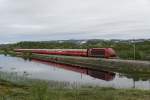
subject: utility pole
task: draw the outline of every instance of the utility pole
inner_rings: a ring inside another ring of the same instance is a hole
[[[134,61],[136,58],[136,46],[134,41],[133,48],[134,49],[133,51],[134,57]]]

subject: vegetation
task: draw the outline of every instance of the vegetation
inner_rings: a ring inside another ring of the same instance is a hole
[[[149,90],[145,90],[127,89],[122,89],[106,88],[102,87],[80,86],[80,87],[75,84],[71,85],[67,84],[67,83],[49,82],[37,80],[25,79],[23,82],[20,77],[19,79],[17,76],[14,77],[7,75],[7,73],[3,73],[4,75],[1,74],[0,81],[0,90],[1,88],[0,95],[0,100],[149,100],[150,96],[150,92]]]
[[[65,48],[70,49],[79,49],[92,48],[96,48],[111,47],[115,49],[119,57],[123,59],[129,59],[146,60],[150,60],[150,41],[148,40],[139,41],[137,40],[128,40],[124,41],[118,40],[107,40],[109,41],[103,40],[88,40],[84,43],[83,44],[81,40],[68,40],[64,41],[54,41],[36,42],[21,42],[14,44],[5,45],[4,48],[1,48],[6,52],[8,50],[13,50],[15,48],[35,48],[54,49],[61,49]],[[135,49],[135,53],[134,51]]]

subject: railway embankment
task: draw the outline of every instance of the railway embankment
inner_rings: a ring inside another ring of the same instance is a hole
[[[148,61],[143,61],[129,60],[113,59],[94,58],[90,57],[83,57],[69,56],[53,55],[36,54],[32,54],[31,57],[32,58],[41,60],[46,61],[54,62],[56,63],[65,64],[69,65],[82,67],[87,68],[95,69],[100,70],[106,70],[122,72],[129,73],[137,73],[141,74],[139,73],[149,74],[150,72],[150,62]]]

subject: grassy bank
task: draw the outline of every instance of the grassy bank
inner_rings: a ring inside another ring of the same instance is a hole
[[[0,54],[4,54],[4,50],[1,50],[0,48]]]
[[[120,89],[108,88],[98,87],[84,86],[80,86],[80,87],[75,84],[72,84],[56,82],[50,81],[52,82],[36,80],[26,79],[23,78],[23,79],[17,77],[6,75],[7,73],[6,74],[1,72],[2,73],[0,79],[0,100],[149,100],[150,96],[150,91],[146,90],[127,89]]]
[[[91,87],[86,87],[69,89],[63,88],[55,88],[47,87],[49,86],[45,83],[38,83],[34,85],[30,86],[22,86],[15,85],[8,83],[7,83],[0,84],[0,86],[1,91],[0,92],[0,96],[1,100],[8,100],[6,99],[13,100],[149,100],[150,96],[150,91],[138,90],[133,90],[117,89],[109,88]]]
[[[16,53],[12,50],[1,50],[0,48],[0,54],[13,56],[16,56]]]

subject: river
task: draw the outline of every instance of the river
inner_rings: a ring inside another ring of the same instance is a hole
[[[140,76],[136,77],[137,78],[133,77],[119,73],[113,72],[93,70],[84,68],[80,68],[72,66],[62,65],[52,63],[48,62],[45,62],[34,59],[30,61],[17,57],[12,57],[8,56],[0,55],[0,71],[4,72],[13,73],[11,72],[22,74],[27,73],[28,75],[27,77],[35,79],[48,80],[53,81],[64,82],[75,83],[83,85],[89,85],[106,87],[121,88],[129,88],[146,89],[150,89],[150,78],[149,78],[143,79],[145,80],[140,79]]]

